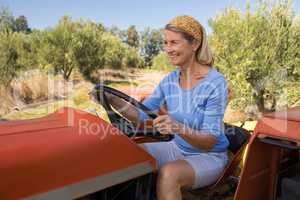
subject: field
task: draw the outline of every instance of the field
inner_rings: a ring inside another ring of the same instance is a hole
[[[61,77],[44,76],[39,73],[34,73],[33,75],[25,77],[27,81],[19,81],[17,85],[15,82],[15,88],[22,88],[18,92],[20,97],[11,104],[10,111],[1,116],[2,119],[9,120],[29,119],[41,117],[53,112],[61,107],[67,106],[72,107],[89,112],[93,114],[97,114],[101,117],[107,120],[106,113],[102,107],[91,100],[88,94],[92,89],[94,85],[89,82],[87,82],[79,75],[75,73],[72,81],[64,82]],[[113,70],[104,70],[99,73],[99,77],[106,77],[101,80],[110,86],[120,90],[133,91],[147,88],[152,90],[167,73],[153,70],[144,70],[126,71],[128,72]],[[224,121],[237,125],[241,125],[246,118],[245,114],[239,111],[234,110],[229,106],[226,111]],[[245,128],[251,130],[255,127],[256,121],[247,121],[244,125]],[[48,84],[45,83],[45,78],[48,78]],[[7,104],[6,108],[10,106]]]
[[[86,81],[76,73],[71,81],[65,82],[60,76],[44,76],[40,73],[34,73],[33,75],[27,76],[21,81],[15,83],[15,90],[20,89],[18,90],[19,96],[18,101],[13,102],[12,105],[7,105],[11,110],[2,116],[3,119],[8,120],[31,119],[41,117],[53,112],[60,108],[65,106],[72,107],[89,112],[102,118],[108,121],[108,118],[105,111],[101,106],[90,99],[88,93],[93,89],[94,85]],[[99,73],[99,77],[105,77],[103,82],[110,86],[120,90],[133,91],[142,88],[153,89],[166,74],[166,72],[162,72],[151,70],[127,71],[129,72],[119,71],[105,70],[100,72]],[[213,196],[214,199],[232,199],[233,192],[231,191],[230,184],[226,184],[209,193],[195,195],[183,190],[184,199],[188,200],[199,199],[209,199],[208,195]],[[237,111],[228,106],[225,115],[224,121],[240,126],[246,118],[245,114],[239,111]],[[256,121],[246,121],[243,127],[249,130],[253,130],[256,124]],[[46,83],[45,78],[49,81]]]

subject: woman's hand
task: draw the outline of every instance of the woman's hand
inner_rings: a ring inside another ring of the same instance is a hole
[[[155,119],[153,121],[154,128],[162,134],[176,134],[181,132],[183,128],[183,125],[180,123],[171,118],[169,115],[162,115],[160,116],[159,116]]]

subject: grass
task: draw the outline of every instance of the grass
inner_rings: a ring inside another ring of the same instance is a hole
[[[93,114],[95,114],[95,110],[102,119],[109,120],[104,109],[103,109],[101,105],[97,104],[90,99],[88,93],[92,90],[93,85],[87,84],[83,82],[83,84],[81,84],[77,87],[73,89],[73,94],[68,95],[67,99],[63,100],[56,101],[48,103],[34,107],[12,112],[7,115],[1,116],[7,120],[26,119],[30,119],[42,117],[57,110],[62,107],[72,107],[77,109],[84,110]],[[134,88],[140,84],[136,81],[130,83],[128,82],[113,82],[109,84],[110,87],[117,88],[121,88],[131,86],[133,83]],[[257,122],[255,121],[247,121],[243,127],[248,130],[253,131]],[[241,122],[234,123],[234,125],[240,126]]]
[[[5,118],[9,120],[24,119],[30,119],[37,118],[45,116],[49,113],[51,113],[63,106],[70,104],[66,101],[63,100],[59,101],[58,101],[51,103],[48,104],[26,109],[19,111],[15,111],[7,115],[5,115]]]
[[[93,87],[93,85],[83,80],[82,77],[75,77],[79,80],[78,84],[72,85],[69,87],[67,82],[63,81],[62,77],[58,76],[45,75],[41,72],[37,72],[32,75],[26,75],[21,79],[16,81],[12,86],[14,90],[19,94],[19,101],[26,103],[22,100],[30,97],[30,101],[25,108],[19,107],[17,108],[21,110],[17,110],[11,111],[14,104],[10,105],[10,109],[6,109],[6,113],[0,113],[2,118],[8,120],[13,120],[30,119],[42,117],[59,109],[62,107],[71,107],[82,110],[85,110],[94,114],[94,111],[98,112],[100,116],[106,120],[108,119],[104,110],[99,104],[97,104],[90,99],[88,94]],[[6,94],[6,90],[0,88],[0,96],[7,96],[3,99],[9,99],[10,96]],[[0,106],[0,111],[4,109],[3,104],[1,108]],[[49,100],[45,100],[49,97]],[[27,87],[24,89],[25,85]],[[26,94],[30,93],[31,95]],[[44,97],[46,98],[39,98]]]
[[[21,119],[29,119],[41,117],[53,112],[62,107],[67,106],[88,111],[96,110],[102,118],[107,119],[104,109],[98,104],[91,101],[88,95],[94,85],[84,81],[84,79],[74,72],[74,79],[79,80],[78,84],[74,85],[73,89],[69,90],[60,76],[47,76],[42,73],[35,73],[31,76],[24,76],[24,79],[18,83],[22,86],[24,85],[28,86],[28,91],[32,92],[31,98],[33,101],[33,105],[37,102],[40,97],[47,96],[47,92],[58,93],[49,96],[65,96],[67,99],[50,102],[40,105],[35,106],[30,108],[22,109],[19,111],[14,111],[8,114],[2,116],[2,118],[10,120]],[[154,81],[155,77],[147,77],[154,75],[151,73],[158,73],[158,70],[150,69],[145,69],[141,70],[137,69],[133,71],[111,70],[102,70],[97,73],[104,75],[101,77],[105,77],[108,86],[118,89],[132,87],[137,87],[144,84],[148,81],[153,85],[155,81],[160,81],[160,76]],[[252,122],[246,122],[244,126],[247,130],[253,130],[256,124],[255,120]],[[54,83],[62,83],[54,85],[54,88],[48,88],[52,85],[48,86],[49,78]],[[21,95],[27,91],[23,89],[19,91]],[[238,122],[233,124],[239,126],[242,124]],[[229,112],[230,116],[235,116],[236,112],[234,115]],[[1,95],[4,95],[3,90]],[[47,79],[48,81],[43,81]],[[162,76],[161,72],[159,72]]]
[[[47,115],[63,107],[70,107],[86,111],[91,113],[92,114],[96,115],[95,110],[99,116],[108,122],[108,118],[105,111],[102,107],[102,106],[88,99],[87,99],[86,95],[83,95],[83,89],[77,92],[74,96],[67,100],[62,100],[44,104],[36,107],[26,109],[19,111],[15,111],[3,117],[8,120],[32,119],[42,117]]]

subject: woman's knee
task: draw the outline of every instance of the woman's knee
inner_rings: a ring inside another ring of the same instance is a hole
[[[174,184],[179,184],[179,177],[177,171],[176,166],[173,165],[175,164],[169,163],[168,163],[164,165],[159,169],[158,176],[158,181],[161,183],[166,183],[166,182]]]
[[[174,162],[168,163],[162,166],[159,171],[158,178],[159,183],[161,183],[176,184],[180,186],[180,187],[191,186],[194,184],[195,177],[195,173],[193,169],[186,161],[182,160],[179,160]]]

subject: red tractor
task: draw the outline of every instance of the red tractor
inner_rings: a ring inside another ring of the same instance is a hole
[[[0,122],[0,199],[76,199],[80,198],[97,199],[129,199],[146,200],[155,199],[155,178],[157,171],[156,162],[154,158],[140,147],[138,143],[153,141],[169,141],[173,137],[168,135],[162,135],[151,127],[151,122],[156,116],[138,101],[119,91],[99,84],[96,88],[98,99],[106,109],[111,124],[94,115],[83,111],[65,107],[45,117],[37,119]],[[274,199],[281,197],[281,199],[299,199],[299,191],[292,188],[300,188],[299,177],[300,116],[300,106],[286,112],[264,116],[258,123],[253,134],[239,127],[225,124],[225,133],[230,142],[229,151],[232,155],[230,161],[223,174],[214,185],[197,190],[189,191],[192,195],[198,192],[205,193],[228,181],[234,182],[233,198],[237,200]],[[114,110],[106,98],[107,93],[115,95],[130,103],[146,113],[151,119],[141,124],[134,124]],[[233,177],[233,173],[242,159],[246,146],[248,147],[241,173],[238,177]]]

